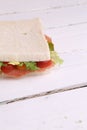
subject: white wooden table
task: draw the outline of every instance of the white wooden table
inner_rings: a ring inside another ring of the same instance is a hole
[[[70,91],[64,91],[66,88],[71,89],[71,87],[78,87],[81,85],[87,85],[87,27],[87,0],[65,0],[67,1],[61,0],[21,0],[0,0],[0,20],[6,20],[27,19],[36,17],[40,17],[42,19],[45,29],[45,33],[49,35],[53,38],[53,42],[55,43],[55,47],[61,57],[64,61],[63,65],[58,69],[53,70],[50,74],[33,77],[26,77],[18,80],[0,79],[0,101],[3,104],[0,104],[0,130],[58,130],[87,130],[87,104],[86,100],[87,96],[87,90],[86,86],[83,88],[77,89]],[[46,92],[53,90],[61,91],[62,88],[63,93],[57,93],[50,95]],[[33,97],[32,99],[25,100],[19,101],[14,100],[17,98],[26,97],[29,98]],[[11,100],[15,101],[15,102],[7,104],[2,102],[6,100],[10,101]],[[40,98],[41,95],[39,94],[47,95]],[[34,95],[40,93],[37,95],[34,98]],[[45,92],[45,94],[42,93]]]

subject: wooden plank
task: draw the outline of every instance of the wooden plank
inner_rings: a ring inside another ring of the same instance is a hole
[[[78,25],[83,24],[87,24],[87,16],[86,18],[87,12],[86,14],[87,10],[87,6],[77,6],[75,7],[62,8],[58,9],[60,8],[53,9],[43,10],[31,11],[33,10],[22,12],[9,14],[7,13],[5,14],[1,13],[0,18],[0,20],[9,20],[24,19],[29,19],[37,17],[41,18],[43,22],[45,28],[49,29],[54,28],[65,28],[67,26]]]
[[[29,130],[29,128],[32,130],[37,130],[35,129],[42,130],[49,130],[47,129],[54,130],[76,130],[86,130],[87,126],[87,114],[86,116],[87,110],[87,101],[86,103],[87,95],[87,89],[85,88],[86,89],[81,89],[73,91],[62,93],[40,98],[36,99],[29,100],[22,102],[15,103],[7,105],[1,106],[0,109],[0,129],[3,130],[8,130],[6,129],[13,130],[25,130],[23,129]]]
[[[40,10],[52,8],[62,8],[74,6],[85,5],[87,4],[87,1],[85,0],[72,0],[74,1],[70,0],[65,0],[67,1],[61,0],[43,0],[45,1],[41,0],[37,0],[36,2],[33,0],[7,0],[9,1],[3,0],[4,1],[0,0],[0,13],[8,13],[15,12],[13,13],[23,11]]]

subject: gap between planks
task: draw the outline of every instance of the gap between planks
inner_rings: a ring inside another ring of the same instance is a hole
[[[44,92],[39,93],[31,95],[29,95],[22,97],[12,99],[8,100],[1,101],[0,104],[0,105],[4,105],[17,102],[27,100],[41,97],[50,95],[64,92],[73,90],[78,89],[84,88],[87,87],[87,82],[84,83],[76,84],[74,84],[74,85],[63,88],[59,89],[55,89]]]

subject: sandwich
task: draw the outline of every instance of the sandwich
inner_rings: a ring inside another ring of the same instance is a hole
[[[58,55],[56,51],[54,49],[54,45],[52,42],[51,38],[46,35],[44,35],[41,22],[39,18],[34,18],[36,19],[28,20],[9,21],[0,21],[0,75],[4,75],[10,77],[15,77],[13,78],[24,76],[24,75],[38,72],[39,73],[43,72],[57,64],[59,64],[60,65],[63,61]]]

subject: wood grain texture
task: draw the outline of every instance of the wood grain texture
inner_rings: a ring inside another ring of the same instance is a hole
[[[20,12],[25,11],[40,10],[50,8],[55,8],[59,7],[57,8],[72,6],[84,5],[87,4],[87,1],[85,0],[72,0],[74,1],[70,0],[65,0],[67,1],[61,0],[46,0],[48,1],[44,0],[45,1],[41,0],[36,0],[36,2],[33,0],[14,0],[16,1],[12,0],[7,0],[9,1],[3,0],[4,1],[0,0],[0,12],[5,13],[3,12],[7,13],[9,12],[13,12],[22,11]]]
[[[49,130],[47,129],[54,130],[86,130],[87,126],[87,114],[86,116],[87,110],[87,104],[86,100],[87,96],[87,90],[86,88],[84,89],[79,89],[74,91],[70,91],[58,94],[55,94],[53,95],[40,98],[38,98],[31,100],[27,100],[23,102],[13,103],[8,105],[4,105],[0,107],[0,129],[3,130],[24,130],[24,129],[29,130],[30,127],[31,129],[32,130]]]

